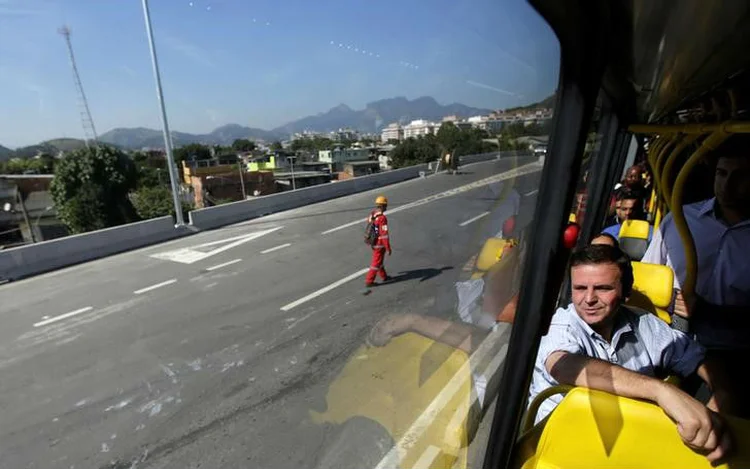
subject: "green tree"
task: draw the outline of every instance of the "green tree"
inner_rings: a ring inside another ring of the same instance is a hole
[[[167,184],[169,183],[169,175],[165,157],[159,156],[153,156],[144,152],[136,151],[130,155],[136,167],[137,173],[137,187],[154,187]]]
[[[175,212],[171,189],[170,186],[164,185],[152,187],[141,187],[131,195],[131,199],[136,211],[140,218],[145,219],[150,219],[170,215],[174,216]],[[182,203],[183,216],[187,217],[187,213],[191,208],[190,204]]]
[[[420,138],[408,138],[394,149],[391,155],[392,164],[396,168],[419,164],[437,160],[440,155],[440,146],[436,137],[432,135],[428,135]]]
[[[241,152],[251,152],[255,150],[256,146],[255,142],[248,139],[235,139],[231,146],[233,150]]]
[[[270,149],[273,151],[278,151],[283,149],[283,146],[281,142],[279,141],[275,141],[270,145]]]
[[[445,122],[440,127],[436,135],[437,139],[443,150],[448,151],[456,151],[464,139],[463,131],[451,122]]]
[[[213,158],[209,147],[198,143],[191,143],[175,149],[173,153],[175,161],[178,165],[180,161],[204,160]]]
[[[104,145],[73,151],[57,164],[50,190],[60,218],[73,233],[80,233],[136,221],[138,217],[128,197],[128,193],[137,185],[137,170],[131,159],[121,151]]]

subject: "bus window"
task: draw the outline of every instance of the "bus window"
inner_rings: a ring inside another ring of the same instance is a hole
[[[538,207],[543,171],[550,163],[560,63],[559,41],[527,0],[410,2],[216,1],[138,1],[117,3],[0,0],[0,208],[0,284],[0,341],[0,467],[380,467],[463,468],[480,466],[510,336],[518,320],[515,308]]]

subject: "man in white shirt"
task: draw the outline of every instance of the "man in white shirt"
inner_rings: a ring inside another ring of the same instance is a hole
[[[692,448],[703,451],[712,462],[718,460],[730,446],[728,435],[723,433],[721,419],[713,412],[723,405],[721,391],[717,388],[707,407],[678,388],[658,378],[658,371],[665,371],[683,376],[697,375],[711,386],[711,377],[703,362],[704,348],[684,333],[673,329],[652,314],[636,312],[622,305],[632,289],[633,276],[629,258],[617,248],[604,245],[591,245],[573,254],[570,266],[572,303],[566,308],[559,308],[553,317],[548,331],[540,343],[529,393],[529,404],[542,390],[558,384],[583,386],[630,398],[649,400],[659,405],[676,424],[683,441]],[[561,397],[557,395],[545,400],[539,408],[536,421],[540,421],[559,404]]]

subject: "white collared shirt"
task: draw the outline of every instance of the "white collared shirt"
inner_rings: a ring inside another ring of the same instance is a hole
[[[683,333],[673,329],[655,315],[625,307],[620,307],[610,343],[580,318],[572,303],[566,308],[558,308],[553,317],[547,333],[541,340],[536,360],[529,393],[529,405],[540,392],[559,383],[551,376],[546,367],[547,358],[554,352],[559,351],[600,359],[648,376],[655,376],[657,370],[675,373],[684,377],[694,373],[705,357],[705,349],[698,343]],[[546,399],[539,408],[535,421],[536,424],[552,411],[561,401],[563,396],[558,394]]]

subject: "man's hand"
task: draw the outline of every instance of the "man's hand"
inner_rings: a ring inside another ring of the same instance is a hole
[[[392,252],[392,251],[390,248],[387,252],[388,256],[391,256]]]
[[[675,297],[674,313],[684,318],[689,318],[694,307],[695,302],[685,298],[683,295],[681,290],[678,290]]]
[[[659,390],[656,396],[656,402],[670,418],[676,422],[678,431],[685,444],[696,451],[706,455],[710,462],[714,462],[726,456],[731,446],[731,440],[729,434],[724,430],[724,426],[720,416],[681,390],[671,385],[665,383]]]

